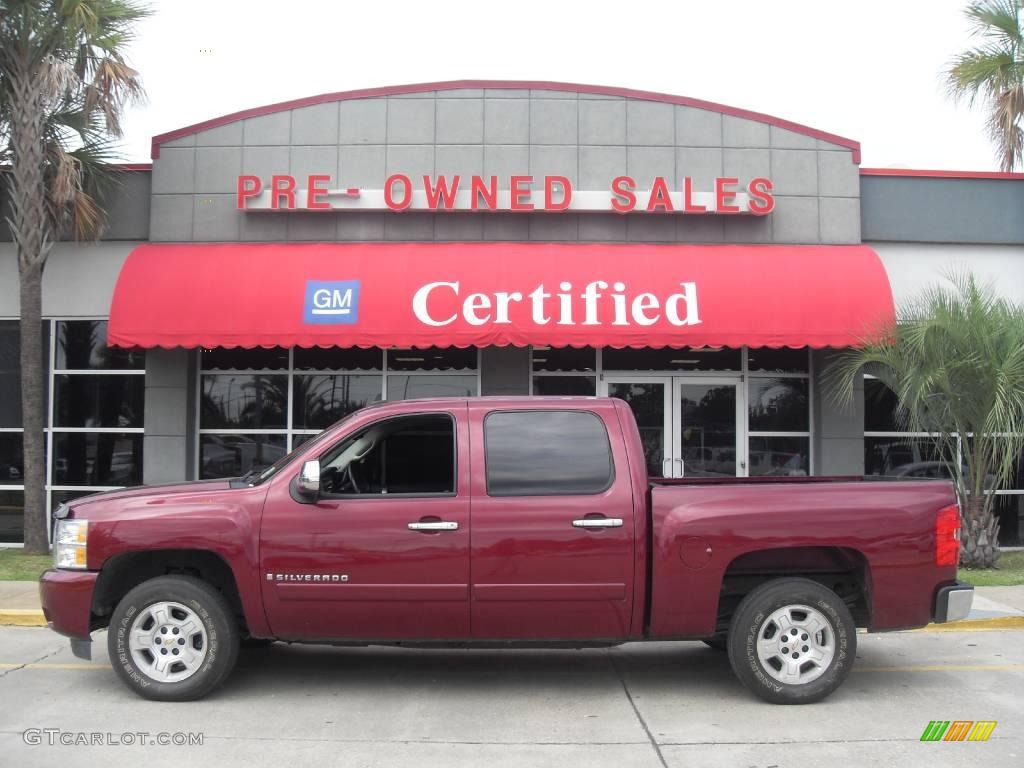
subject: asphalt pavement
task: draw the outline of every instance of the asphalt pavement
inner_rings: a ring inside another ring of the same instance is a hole
[[[95,662],[82,662],[71,655],[66,640],[44,628],[0,626],[0,765],[73,767],[127,762],[148,766],[379,766],[523,768],[576,765],[592,768],[740,766],[809,768],[847,764],[879,766],[1024,766],[1024,631],[1001,629],[859,635],[858,661],[843,687],[821,704],[797,707],[772,706],[755,699],[734,678],[725,655],[697,643],[632,644],[609,650],[555,651],[423,650],[275,645],[242,653],[239,666],[223,688],[204,700],[179,705],[140,700],[117,681],[106,657],[103,633],[96,633]],[[987,742],[920,742],[931,720],[997,721]],[[201,733],[202,745],[150,744],[164,733],[170,741]]]

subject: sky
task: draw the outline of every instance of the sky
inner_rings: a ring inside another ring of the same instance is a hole
[[[693,97],[769,114],[862,142],[862,166],[962,170],[998,170],[994,152],[984,132],[984,107],[953,103],[945,94],[942,75],[953,55],[973,44],[963,10],[968,0],[728,0],[710,1],[544,0],[488,1],[336,0],[150,0],[154,15],[140,24],[127,58],[142,76],[149,103],[130,108],[125,123],[124,160],[149,162],[151,136],[235,111],[316,94],[387,85],[462,79],[550,80],[625,87]]]

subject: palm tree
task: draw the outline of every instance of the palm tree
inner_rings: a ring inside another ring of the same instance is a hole
[[[121,136],[120,115],[126,105],[143,97],[138,73],[125,64],[123,54],[135,23],[149,12],[131,0],[0,0],[0,164],[10,165],[9,181],[13,218],[8,220],[17,252],[20,282],[20,352],[24,450],[25,550],[34,554],[48,550],[45,510],[43,363],[40,331],[42,274],[54,240],[69,232],[77,238],[98,236],[103,223],[98,197],[103,165],[111,158],[112,138]]]
[[[971,22],[973,36],[980,37],[980,44],[956,56],[946,74],[948,91],[957,100],[966,98],[971,106],[981,96],[988,110],[987,131],[996,148],[1002,170],[1010,172],[1024,159],[1024,133],[1021,126],[1024,112],[1024,0],[977,0],[968,5],[965,14]]]
[[[825,382],[834,399],[847,405],[852,401],[856,378],[861,371],[874,375],[893,391],[898,399],[897,417],[907,431],[932,434],[939,455],[961,457],[951,464],[962,512],[962,561],[966,567],[991,567],[998,558],[998,524],[993,512],[994,492],[1010,484],[1017,462],[1024,461],[1024,308],[997,296],[991,286],[981,285],[970,274],[949,276],[950,287],[933,286],[899,309],[897,326],[870,337],[861,348],[842,351],[825,375]]]

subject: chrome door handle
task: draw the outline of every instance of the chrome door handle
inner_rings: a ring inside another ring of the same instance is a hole
[[[582,528],[616,528],[624,526],[622,518],[585,518],[572,521],[573,527]]]
[[[678,477],[685,477],[685,466],[684,462],[682,458],[676,458],[672,460],[679,463],[680,468]]]
[[[668,458],[664,458],[662,462],[662,477],[666,478],[670,477],[671,471],[671,463],[672,459]],[[666,472],[666,465],[669,468]]]
[[[458,522],[440,521],[436,522],[415,522],[406,524],[409,530],[418,531],[453,531],[459,528]]]

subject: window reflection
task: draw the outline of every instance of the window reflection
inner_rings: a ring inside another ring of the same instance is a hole
[[[107,346],[107,322],[98,320],[92,321],[61,321],[57,323],[56,353],[55,368],[73,370],[140,370],[144,368],[144,352],[137,350],[128,350]]]
[[[286,427],[286,412],[288,379],[286,375],[233,374],[203,375],[203,389],[200,422],[201,428],[210,429],[238,428],[243,429],[282,428]]]
[[[396,400],[426,397],[471,397],[477,394],[477,375],[403,375],[389,374],[387,382],[387,400]]]
[[[754,431],[809,431],[808,381],[804,379],[786,378],[751,378],[749,386],[749,430]]]
[[[56,485],[89,485],[128,486],[142,484],[142,460],[143,434],[91,433],[54,433],[53,438],[54,453],[53,480]]]
[[[214,434],[203,434],[200,439],[200,479],[241,476],[251,470],[269,467],[286,454],[286,436],[280,435],[239,434],[234,435]]]
[[[95,375],[64,374],[55,376],[56,399],[54,417],[54,427],[85,427],[98,428],[117,427],[126,428],[143,426],[145,381],[142,375]]]
[[[805,476],[809,474],[809,456],[810,438],[797,436],[788,437],[751,437],[749,441],[749,476]]]
[[[381,375],[295,375],[293,389],[293,429],[323,429],[352,412],[381,399],[382,381]]]

